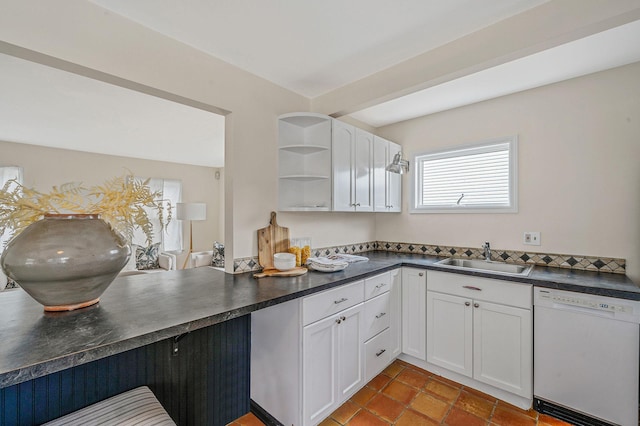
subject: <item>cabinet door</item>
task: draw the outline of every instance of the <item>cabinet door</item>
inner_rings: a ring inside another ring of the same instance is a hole
[[[473,308],[471,299],[428,291],[427,296],[427,361],[434,364],[472,378],[473,336]]]
[[[390,164],[395,154],[401,152],[401,146],[375,135],[373,145],[373,172],[374,176],[373,180],[374,190],[374,211],[379,212],[401,212],[401,188],[402,182],[400,174],[387,172],[385,167]]]
[[[355,179],[354,196],[355,211],[369,212],[373,211],[373,180],[372,165],[373,143],[373,135],[369,133],[356,128],[355,133],[354,158],[352,166]]]
[[[390,303],[390,328],[389,326],[390,356],[391,360],[399,356],[402,351],[402,278],[401,269],[397,269],[390,271],[391,276]]]
[[[422,360],[426,360],[426,274],[424,270],[412,268],[402,268],[402,344],[404,353]]]
[[[336,357],[337,351],[337,323],[338,315],[333,316],[304,327],[303,333],[303,408],[304,424],[314,424],[320,421],[332,412],[338,401],[336,393],[337,387],[335,374],[337,361]]]
[[[363,304],[355,306],[340,313],[337,321],[333,321],[337,329],[337,341],[336,350],[337,368],[335,372],[336,376],[335,380],[338,386],[337,393],[339,400],[339,404],[347,399],[364,385],[364,360],[363,351],[364,345],[363,308]],[[315,364],[305,364],[305,368],[317,369],[319,367]]]
[[[532,398],[532,314],[531,310],[478,301],[474,305],[474,379],[527,398]]]
[[[374,211],[379,212],[387,212],[387,173],[385,169],[388,164],[389,150],[389,142],[381,137],[374,137],[373,152],[373,173],[374,195]]]
[[[396,173],[386,172],[386,203],[387,211],[392,212],[401,212],[402,202],[402,175]],[[395,154],[401,152],[401,146],[392,142],[389,142],[388,155],[388,165],[392,161]]]
[[[352,126],[336,120],[333,123],[332,155],[333,183],[333,211],[355,211],[354,205],[355,175],[352,165],[354,160],[355,128]]]

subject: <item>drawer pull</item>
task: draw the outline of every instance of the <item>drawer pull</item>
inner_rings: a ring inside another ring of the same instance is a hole
[[[342,316],[337,319],[336,318],[336,323],[339,324],[340,324],[344,321],[346,321],[346,317],[344,316]]]
[[[421,277],[424,276],[424,273],[420,272],[418,275]]]
[[[380,351],[376,353],[376,357],[377,357],[381,356],[385,351],[386,353],[386,349],[384,349],[380,350]]]
[[[471,305],[471,303],[467,301],[466,303],[465,301],[465,306],[467,306],[467,307]]]
[[[381,313],[375,316],[376,319],[379,319],[386,315],[386,313],[384,312]]]
[[[342,298],[339,300],[334,301],[334,304],[337,304],[342,303],[348,300],[349,299],[342,297],[344,298]]]
[[[375,288],[378,289],[379,289],[385,286],[386,284],[387,283],[383,283],[376,285]]]
[[[477,308],[480,306],[478,303],[474,303],[474,307]]]
[[[339,319],[336,319],[336,323],[339,324],[341,324],[342,321],[341,318],[337,318]]]
[[[465,285],[464,287],[463,285],[463,288],[476,291],[482,291],[482,289],[478,287]]]

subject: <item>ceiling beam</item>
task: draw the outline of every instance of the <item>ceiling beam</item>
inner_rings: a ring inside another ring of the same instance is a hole
[[[502,21],[367,77],[315,98],[311,102],[312,111],[339,117],[421,90],[517,59],[640,19],[640,0],[619,0],[613,1],[591,0],[552,0],[537,7]]]

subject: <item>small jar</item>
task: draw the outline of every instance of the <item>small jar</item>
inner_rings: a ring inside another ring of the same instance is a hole
[[[300,237],[291,239],[291,247],[296,250],[299,250],[300,254],[300,264],[297,266],[304,266],[306,263],[308,258],[311,257],[311,238],[307,237]]]
[[[288,252],[295,255],[296,259],[296,267],[298,267],[302,265],[301,256],[302,252],[300,246],[296,244],[295,240],[291,238],[290,248],[289,246]]]

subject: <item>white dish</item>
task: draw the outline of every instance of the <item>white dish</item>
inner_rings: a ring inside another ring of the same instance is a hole
[[[287,271],[295,268],[296,264],[296,255],[291,253],[275,253],[273,259],[274,267],[280,271]]]
[[[325,264],[322,264],[314,262],[307,262],[307,266],[316,271],[323,272],[335,272],[343,270],[348,266],[348,263],[337,263],[329,265]]]

